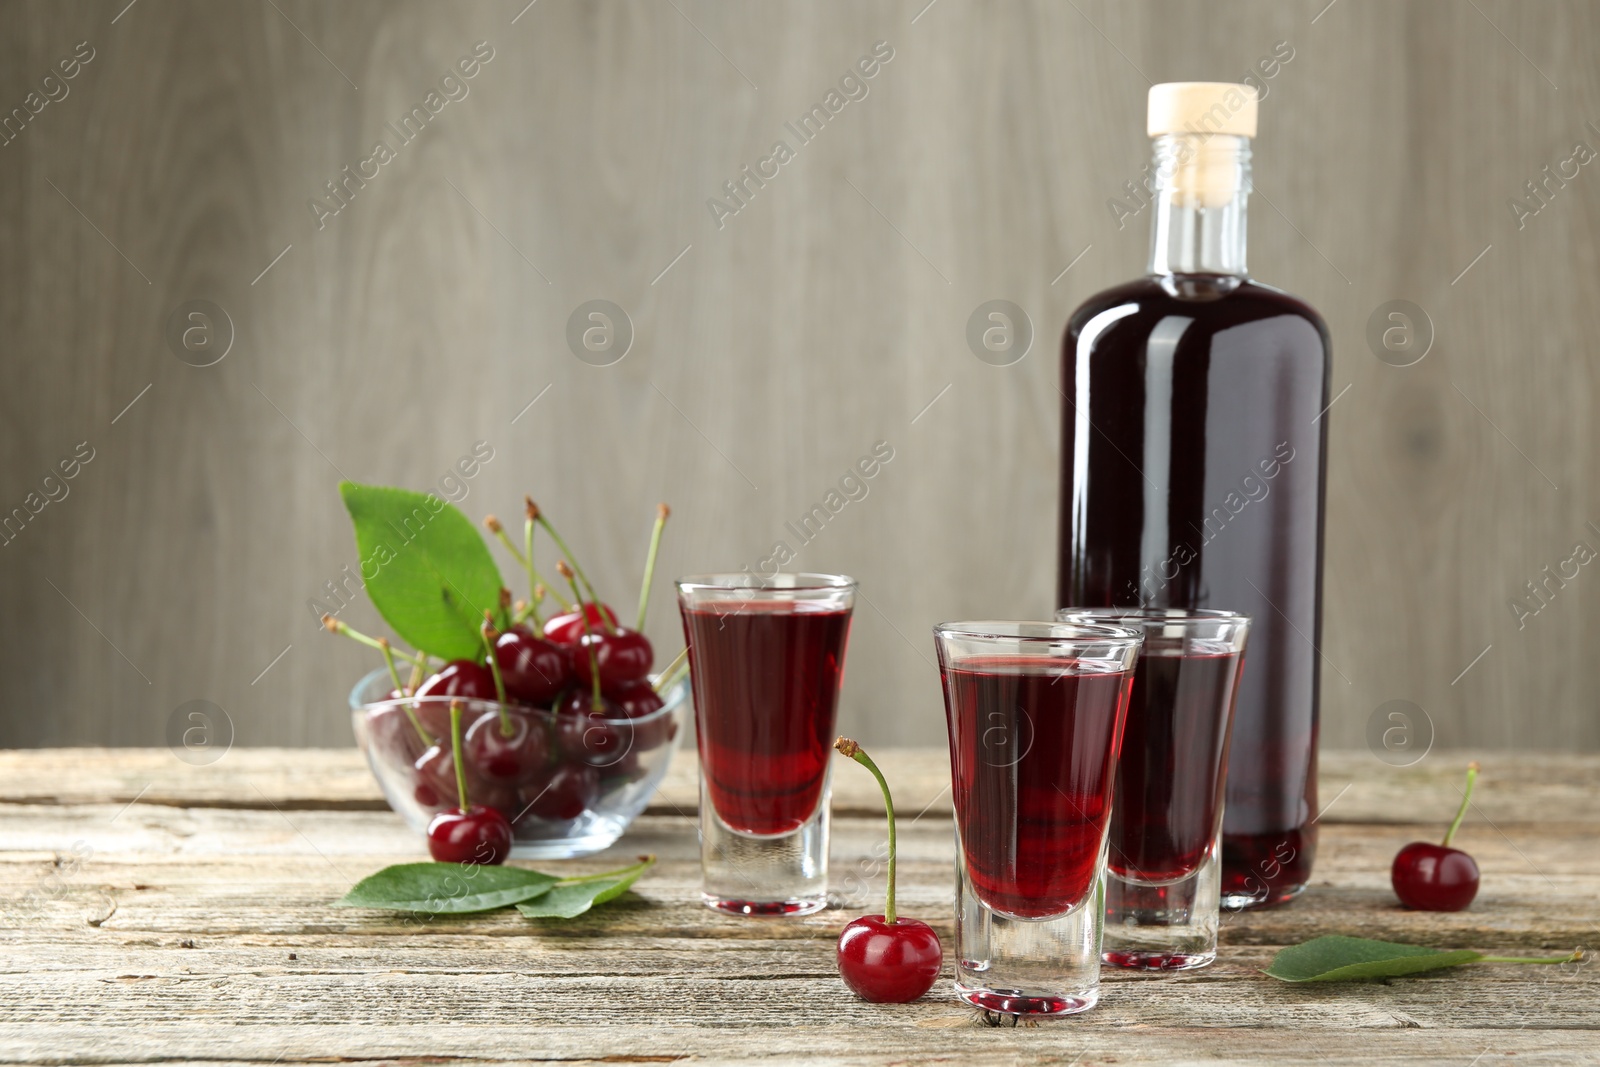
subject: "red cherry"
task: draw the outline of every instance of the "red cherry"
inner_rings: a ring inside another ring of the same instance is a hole
[[[833,747],[843,755],[858,762],[872,773],[883,794],[888,822],[887,885],[885,914],[870,915],[851,921],[840,934],[836,951],[837,966],[846,985],[864,999],[871,1002],[902,1003],[917,999],[930,989],[942,966],[942,947],[936,933],[924,922],[895,915],[896,836],[894,808],[886,780],[870,757],[852,740],[840,736]]]
[[[539,771],[534,780],[521,787],[518,796],[524,813],[541,819],[563,821],[579,818],[594,803],[600,791],[600,771],[585,764],[562,763]]]
[[[465,733],[463,747],[467,766],[483,781],[497,785],[515,786],[530,780],[546,761],[549,745],[544,721],[540,716],[508,708],[503,715],[491,713],[481,716]]]
[[[575,645],[586,629],[583,619],[587,616],[590,627],[598,629],[616,625],[617,618],[613,609],[602,603],[598,606],[592,601],[583,603],[583,615],[576,610],[555,616],[546,622],[543,635],[549,640],[562,645]],[[602,610],[608,622],[602,622]]]
[[[370,746],[388,762],[414,763],[426,747],[401,705],[392,704],[367,712],[366,725]],[[395,691],[385,700],[398,700],[402,697]]]
[[[881,915],[870,915],[851,921],[840,935],[837,947],[838,968],[846,985],[864,1000],[885,1003],[904,1003],[917,999],[927,992],[939,975],[942,964],[942,947],[936,932],[921,920],[902,918],[891,924]]]
[[[642,681],[627,685],[618,690],[614,698],[616,704],[623,715],[632,720],[643,719],[654,715],[648,722],[636,723],[634,729],[634,751],[648,751],[667,743],[675,735],[675,718],[671,715],[656,715],[664,706],[662,699],[648,683]]]
[[[496,700],[497,694],[492,674],[485,666],[464,659],[450,661],[421,684],[417,692],[417,697],[455,697],[467,699]]]
[[[598,697],[598,703],[590,690],[574,687],[559,703],[556,710],[556,732],[559,748],[569,759],[603,769],[621,760],[634,744],[634,729],[613,700],[604,696]]]
[[[500,635],[496,642],[496,659],[508,696],[518,702],[544,708],[551,707],[559,695],[571,682],[572,666],[569,657],[560,647],[535,635],[523,625]]]
[[[437,806],[443,798],[454,798],[458,792],[452,753],[448,745],[435,744],[427,749],[414,763],[414,770],[418,784],[416,794],[418,801],[426,806]],[[434,799],[430,802],[424,799],[424,788],[431,790]]]
[[[1471,855],[1449,846],[1467,813],[1480,765],[1474,761],[1468,764],[1466,784],[1461,803],[1441,845],[1424,842],[1410,842],[1396,855],[1391,868],[1391,883],[1401,902],[1410,908],[1427,911],[1463,911],[1475,898],[1479,885],[1479,870]]]
[[[453,808],[435,815],[430,823],[427,832],[429,851],[435,862],[494,865],[503,863],[510,853],[512,841],[511,826],[499,811],[479,805],[472,805],[467,809]]]
[[[1406,845],[1395,857],[1391,871],[1392,886],[1402,903],[1415,910],[1448,912],[1464,910],[1474,899],[1479,887],[1479,869],[1471,856],[1463,851],[1427,842],[1413,842]]]
[[[592,681],[591,663],[588,651],[593,650],[593,661],[599,672],[602,689],[608,693],[646,677],[653,662],[653,650],[647,638],[637,631],[619,627],[614,633],[597,628],[582,636],[574,648],[572,664],[577,677],[582,684],[589,685]]]
[[[431,737],[448,747],[451,728],[449,712],[449,702],[446,698],[424,701],[416,701],[412,704],[420,724]]]

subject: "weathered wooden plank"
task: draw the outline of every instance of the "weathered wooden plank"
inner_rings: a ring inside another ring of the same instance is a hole
[[[193,935],[333,933],[400,935],[419,931],[373,914],[326,909],[355,880],[387,863],[426,858],[419,841],[390,813],[147,808],[141,805],[119,815],[113,806],[0,808],[0,920],[60,886],[59,898],[49,905],[50,929],[79,926],[107,911],[107,892],[118,910],[102,929]],[[1434,827],[1330,825],[1325,828],[1312,889],[1288,907],[1225,916],[1223,938],[1228,943],[1285,944],[1332,931],[1455,946],[1567,948],[1600,942],[1600,887],[1594,875],[1590,827],[1564,823],[1499,832],[1473,830],[1470,844],[1485,874],[1482,892],[1470,911],[1451,914],[1415,913],[1399,908],[1388,885],[1388,863],[1404,841],[1432,835]],[[611,850],[583,861],[535,863],[540,869],[590,871],[619,865],[640,852],[656,853],[662,860],[638,889],[648,908],[605,920],[582,920],[557,936],[631,936],[667,931],[712,939],[748,936],[812,938],[839,925],[838,912],[774,925],[722,918],[698,905],[698,851],[689,819],[646,815]],[[949,821],[931,814],[901,829],[900,892],[902,904],[948,933],[954,850]],[[832,874],[835,902],[862,910],[877,908],[884,874],[873,858],[884,831],[876,818],[836,819]],[[492,917],[441,921],[452,932],[492,930],[511,936],[524,928]],[[80,868],[71,869],[74,848],[94,851]],[[53,864],[59,855],[68,866],[63,876]]]
[[[178,760],[166,749],[59,749],[0,752],[0,803],[53,804],[127,804],[137,799],[140,805],[304,809],[386,810],[386,805],[360,755],[353,749],[240,749],[232,750],[214,764],[195,768]],[[1597,765],[1595,758],[1571,753],[1494,753],[1434,752],[1416,767],[1391,768],[1364,751],[1324,751],[1320,768],[1325,822],[1409,823],[1425,817],[1447,821],[1459,801],[1465,764],[1475,757],[1484,765],[1469,821],[1484,819],[1499,824],[1558,818],[1570,822],[1600,822],[1600,791],[1593,788]],[[922,810],[950,810],[948,758],[941,749],[885,749],[873,754],[891,780],[898,808],[908,817]],[[698,805],[697,762],[693,748],[679,749],[651,811],[693,813]],[[870,776],[846,768],[834,776],[834,811],[843,814],[880,812],[882,802]]]
[[[675,810],[643,816],[607,854],[537,867],[577,872],[604,869],[645,851],[661,858],[633,895],[570,923],[532,923],[508,912],[428,920],[328,906],[356,879],[384,864],[422,857],[419,840],[391,813],[350,803],[369,782],[352,752],[313,753],[312,773],[278,771],[279,753],[240,752],[231,787],[260,787],[261,802],[229,806],[225,778],[168,776],[164,804],[120,800],[130,777],[159,769],[159,758],[98,763],[73,803],[54,802],[37,783],[67,774],[54,754],[18,762],[0,810],[0,1062],[301,1062],[334,1058],[488,1063],[537,1062],[873,1063],[901,1062],[1138,1064],[1176,1062],[1569,1064],[1586,1061],[1600,1022],[1600,973],[1589,962],[1558,967],[1485,966],[1367,986],[1286,987],[1258,973],[1278,947],[1328,932],[1506,951],[1555,952],[1600,941],[1600,891],[1591,847],[1595,828],[1582,803],[1539,812],[1562,820],[1537,822],[1520,780],[1535,763],[1499,763],[1504,807],[1462,831],[1484,871],[1484,889],[1470,911],[1449,915],[1411,913],[1394,902],[1386,871],[1396,847],[1440,828],[1397,821],[1449,808],[1454,769],[1371,770],[1360,758],[1334,754],[1323,765],[1355,772],[1324,821],[1316,877],[1306,896],[1283,908],[1224,916],[1218,964],[1202,972],[1158,980],[1108,972],[1099,1009],[1072,1021],[996,1031],[954,999],[947,973],[927,999],[901,1007],[868,1006],[844,991],[833,965],[833,943],[846,917],[877,908],[883,872],[872,858],[885,833],[875,796],[860,792],[834,821],[832,907],[815,917],[772,922],[733,919],[701,908],[694,819]],[[902,799],[900,898],[905,911],[931,921],[952,948],[953,843],[939,752],[885,752]],[[1547,791],[1575,789],[1582,760],[1545,778]],[[939,803],[911,812],[921,796]]]
[[[1303,1064],[1327,1067],[1370,1067],[1377,1062],[1428,1067],[1449,1064],[1478,1067],[1565,1067],[1593,1061],[1588,1052],[1593,1035],[1558,1031],[1411,1026],[1397,1021],[1389,1028],[1330,1036],[1267,1028],[1223,1032],[1194,1028],[1107,1026],[1097,1011],[1075,1019],[1015,1028],[988,1028],[969,1014],[946,1013],[896,1025],[888,1021],[916,1013],[903,1007],[877,1006],[869,1020],[824,1027],[785,1019],[733,1033],[683,1024],[634,1029],[625,1012],[606,1026],[529,1027],[514,1006],[498,1016],[474,1012],[452,1026],[413,1006],[418,1021],[364,1026],[309,1023],[289,1029],[231,1024],[220,1019],[142,1026],[113,1034],[94,1024],[0,1024],[0,1056],[10,1063],[148,1063],[154,1061],[220,1065],[326,1063],[332,1060],[376,1060],[434,1064],[591,1064],[692,1062],[717,1067],[758,1063],[797,1063],[844,1067],[869,1064],[958,1064],[962,1067],[1019,1067],[1038,1064],[1079,1067],[1136,1067],[1148,1064]]]

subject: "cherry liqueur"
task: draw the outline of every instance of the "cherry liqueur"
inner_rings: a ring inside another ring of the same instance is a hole
[[[1066,326],[1062,349],[1063,432],[1057,606],[1209,607],[1247,613],[1253,620],[1231,741],[1223,839],[1223,904],[1232,907],[1279,903],[1299,894],[1309,879],[1316,848],[1319,653],[1323,515],[1330,342],[1325,323],[1307,303],[1250,278],[1246,264],[1246,209],[1258,100],[1249,86],[1219,83],[1168,83],[1150,89],[1148,125],[1156,163],[1149,273],[1087,300]]]

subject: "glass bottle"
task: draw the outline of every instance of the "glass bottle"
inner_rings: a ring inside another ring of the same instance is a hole
[[[1246,213],[1257,102],[1251,87],[1219,83],[1168,83],[1151,89],[1149,126],[1156,162],[1148,275],[1089,298],[1069,319],[1062,346],[1063,431],[1057,600],[1060,607],[1128,606],[1226,609],[1254,618],[1232,735],[1223,842],[1223,904],[1230,907],[1280,903],[1298,894],[1308,882],[1316,848],[1318,710],[1324,491],[1330,340],[1324,321],[1307,303],[1249,278],[1246,265]]]

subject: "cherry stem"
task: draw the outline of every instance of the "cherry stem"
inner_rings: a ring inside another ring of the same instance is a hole
[[[650,542],[641,590],[635,629],[640,631],[644,628],[654,571],[664,527],[670,512],[668,504],[659,504]]]
[[[469,805],[465,772],[461,754],[462,741],[461,734],[461,702],[453,699],[450,706],[451,724],[452,758],[458,790],[459,810],[464,814],[468,811]]]
[[[1480,768],[1478,762],[1474,761],[1468,764],[1466,786],[1459,809],[1443,840],[1443,846],[1448,848],[1462,823],[1470,805],[1470,800]]]
[[[324,628],[330,632],[349,637],[376,650],[382,650],[379,640],[361,633],[330,614],[323,614],[322,621]],[[409,662],[416,663],[425,663],[425,657],[419,654],[408,653],[400,649],[393,649],[393,654]]]
[[[502,525],[495,515],[491,514],[485,517],[484,524],[510,553],[520,566],[527,567],[530,559],[511,542]]]
[[[494,681],[499,709],[500,729],[503,737],[509,738],[515,733],[507,708],[507,697],[501,672],[498,666],[494,643],[493,631],[488,611],[485,611],[485,620],[480,630],[480,635],[486,651],[488,665]]]
[[[392,680],[397,691],[404,697],[415,691],[421,676],[421,667],[414,664],[412,682],[409,690],[402,686],[395,666],[393,654],[387,638],[378,638],[380,649],[383,653]],[[402,703],[402,710],[424,743],[431,746],[434,741],[421,724],[411,703]]]
[[[585,876],[579,876],[560,880],[555,884],[561,886],[568,886],[603,880],[620,876],[647,869],[654,864],[656,857],[652,854],[639,857],[638,862],[618,869]]]
[[[533,525],[542,517],[538,507],[529,496],[525,496],[525,538],[528,548],[527,557],[530,577],[538,583],[539,587],[547,587],[565,612],[570,612],[574,608],[538,571],[533,565],[532,542]],[[535,603],[542,601],[537,586],[534,590]],[[579,601],[581,605],[581,595]]]
[[[686,668],[688,650],[686,646],[668,665],[658,676],[653,688],[659,694],[673,687],[676,683],[681,668]]]
[[[834,746],[840,753],[854,760],[869,770],[876,779],[883,794],[888,823],[887,878],[886,905],[884,915],[885,923],[896,924],[895,897],[896,855],[896,819],[890,791],[884,776],[874,762],[856,742],[844,737],[838,737]]]
[[[542,628],[543,622],[539,615],[538,606],[542,600],[540,593],[541,584],[533,564],[533,544],[534,522],[530,519],[525,519],[524,530],[524,548],[530,596],[529,610],[537,625]]]
[[[602,623],[609,632],[615,632],[615,625],[610,620],[601,606],[600,598],[570,549],[553,526],[530,499],[528,505],[531,518],[539,523],[551,537],[570,563],[570,567],[588,591],[590,598],[595,604]],[[583,605],[582,595],[574,584],[573,588],[580,612]]]
[[[379,637],[377,642],[396,691],[405,696],[405,691],[396,668],[394,656],[390,643],[387,638]]]
[[[1582,959],[1583,953],[1582,949],[1574,949],[1570,955],[1557,957],[1524,957],[1482,956],[1477,960],[1471,962],[1484,963],[1488,962],[1507,963],[1546,964],[1559,964],[1578,961]]]
[[[574,569],[568,565],[566,561],[558,561],[557,570],[570,583],[575,596],[579,597],[579,614],[584,630],[584,643],[591,667],[592,696],[591,703],[591,713],[603,712],[604,706],[601,691],[601,683],[596,656],[592,642],[586,640],[592,633],[587,611],[582,605],[581,596],[574,578]],[[604,611],[601,607],[600,613],[604,618]]]

